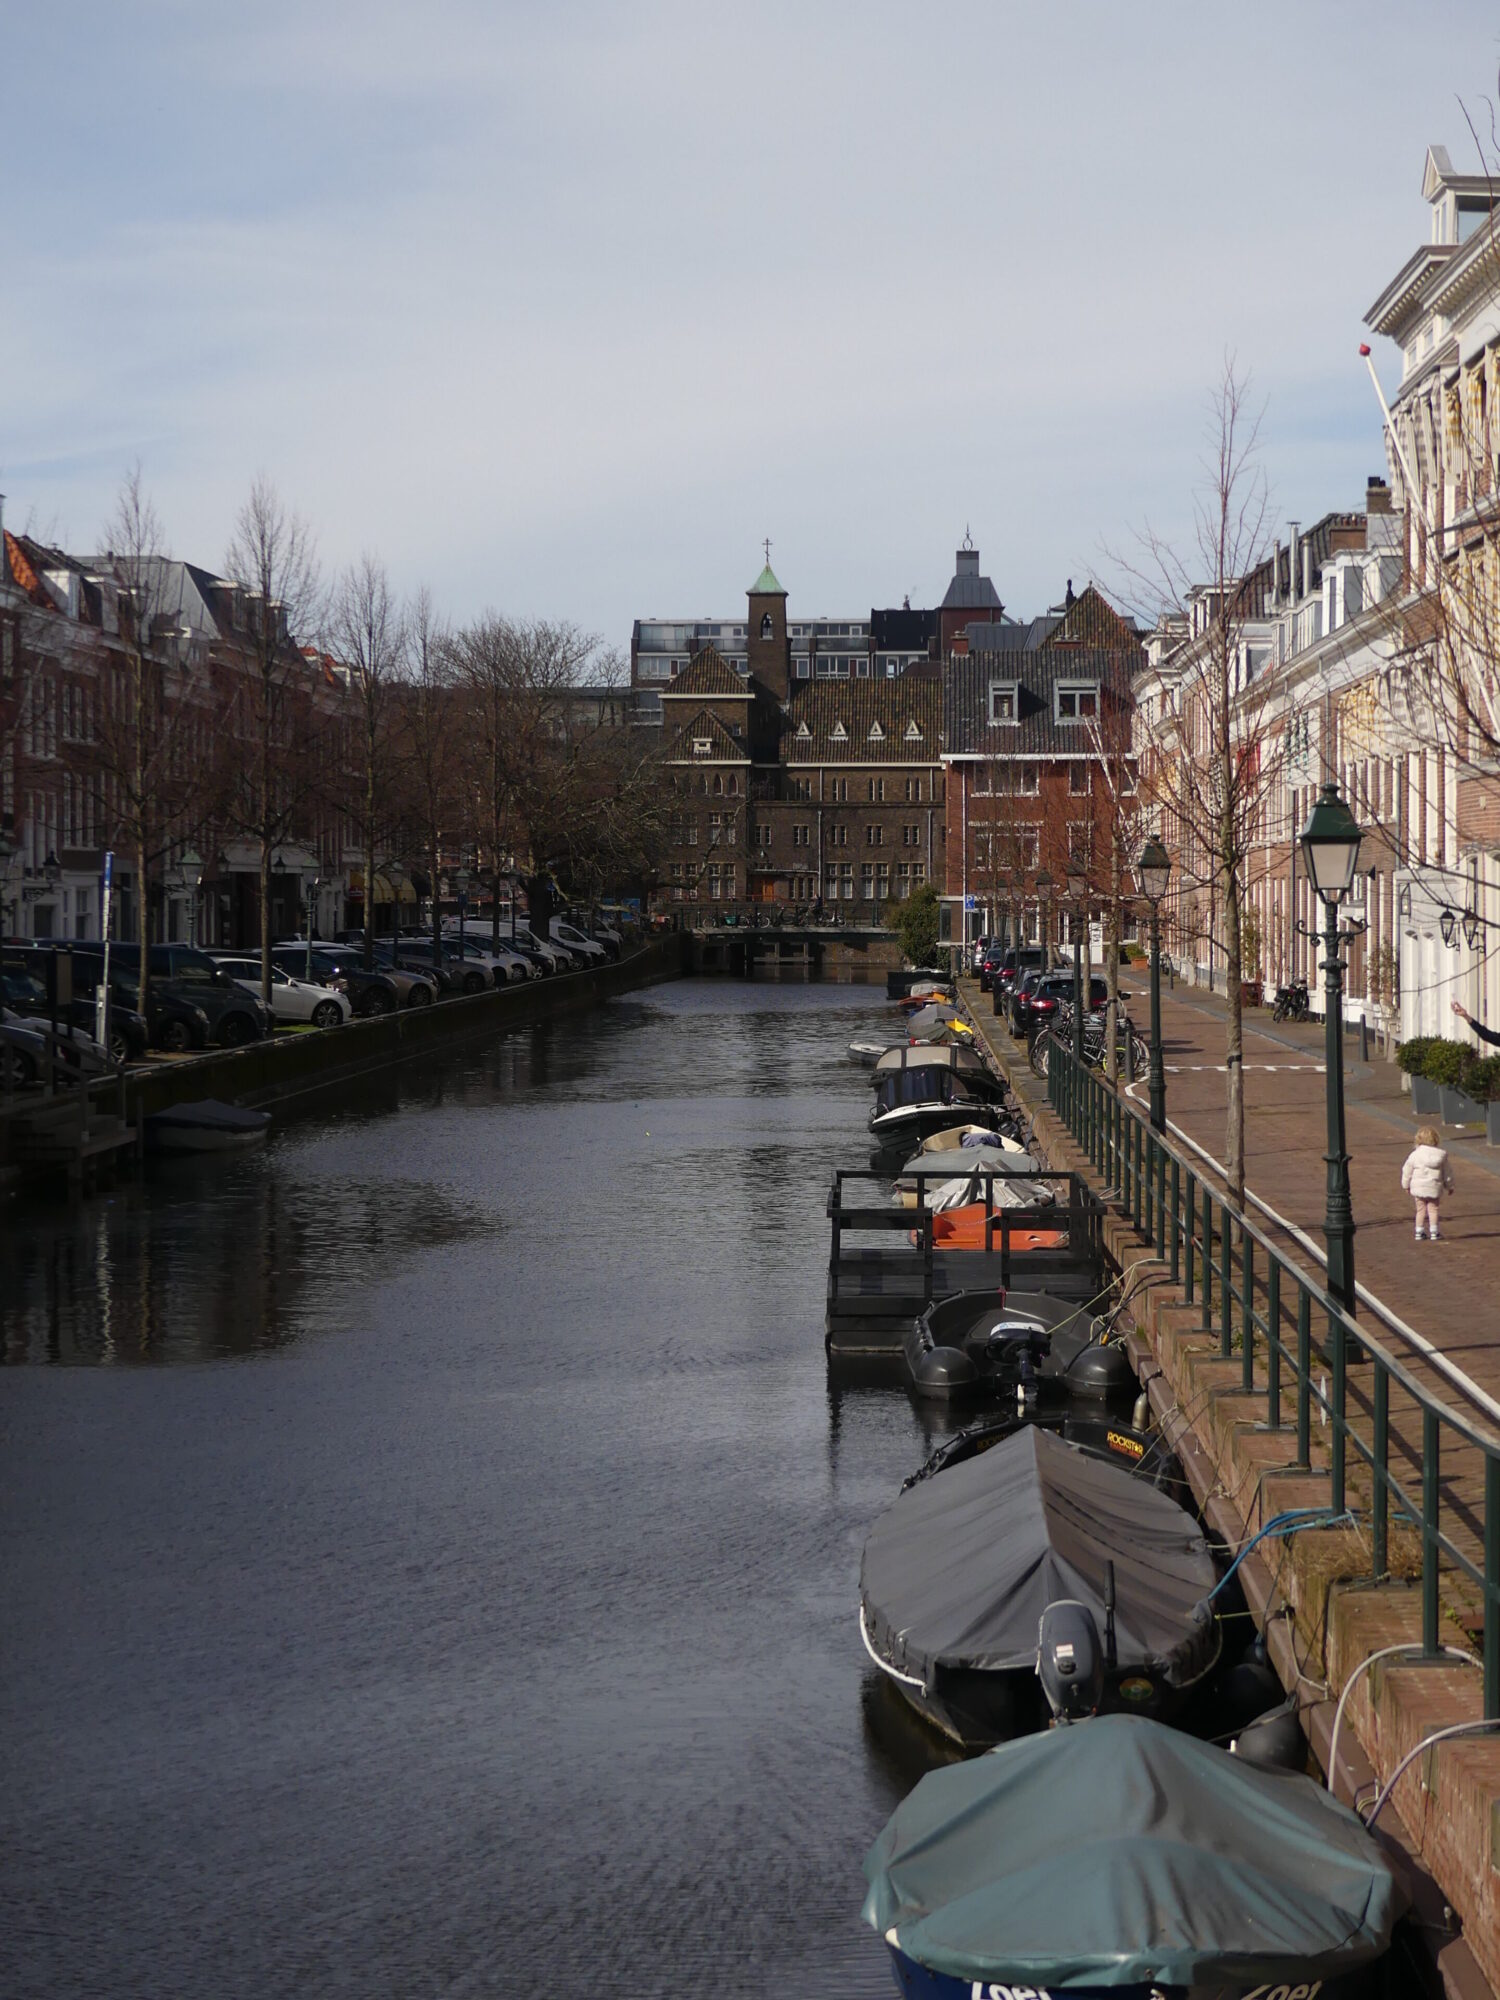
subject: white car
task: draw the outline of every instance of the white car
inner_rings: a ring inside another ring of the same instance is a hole
[[[550,936],[563,945],[574,957],[590,964],[603,964],[607,959],[608,955],[604,947],[586,936],[573,925],[560,918],[553,918],[550,925]]]
[[[332,1028],[351,1019],[353,1009],[347,993],[294,978],[273,964],[271,991],[271,1011],[275,1022],[309,1022],[317,1028]],[[258,957],[216,955],[215,962],[239,984],[257,995],[262,991],[261,964]]]
[[[537,969],[519,954],[507,950],[503,942],[497,950],[488,939],[481,940],[466,932],[463,936],[455,934],[444,939],[445,945],[451,950],[484,965],[493,972],[496,985],[525,980]]]

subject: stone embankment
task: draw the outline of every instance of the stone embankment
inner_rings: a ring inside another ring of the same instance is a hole
[[[1117,1270],[1128,1275],[1132,1354],[1159,1425],[1175,1445],[1209,1527],[1230,1546],[1241,1547],[1271,1518],[1289,1508],[1327,1506],[1330,1491],[1324,1440],[1314,1433],[1310,1469],[1297,1469],[1290,1432],[1268,1429],[1265,1392],[1244,1392],[1241,1359],[1223,1360],[1218,1342],[1116,1200],[1105,1223],[1105,1242]],[[1363,1663],[1382,1648],[1421,1645],[1422,1615],[1412,1532],[1392,1525],[1389,1578],[1371,1582],[1369,1545],[1356,1526],[1264,1542],[1240,1564],[1247,1598],[1321,1765],[1328,1769],[1337,1698]],[[1492,2000],[1500,1985],[1500,1734],[1467,1737],[1423,1753],[1400,1782],[1379,1823],[1407,1852],[1438,1974],[1454,2000]],[[1436,1730],[1480,1715],[1479,1676],[1470,1665],[1408,1659],[1385,1660],[1358,1676],[1339,1738],[1334,1778],[1338,1796],[1367,1806],[1408,1752]],[[1050,1167],[1077,1171],[1099,1184],[1091,1162],[1047,1103],[1046,1090],[976,984],[964,980],[961,993],[978,1038],[1033,1117],[1037,1147]],[[1445,1591],[1444,1643],[1474,1653],[1477,1638]],[[1322,1115],[1319,1089],[1308,1114]]]
[[[241,1049],[215,1051],[181,1061],[153,1065],[127,1073],[124,1104],[129,1122],[179,1103],[212,1098],[248,1107],[264,1107],[416,1057],[591,1006],[613,995],[681,976],[684,946],[679,936],[651,940],[613,963],[370,1019],[352,1021],[334,1029],[282,1036]]]

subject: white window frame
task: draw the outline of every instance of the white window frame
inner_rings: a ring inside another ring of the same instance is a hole
[[[994,680],[988,684],[988,720],[991,727],[1017,726],[1019,718],[1019,682],[1015,680]],[[1010,714],[997,714],[997,697],[1009,697]]]
[[[1054,690],[1054,721],[1061,726],[1074,726],[1098,721],[1099,710],[1100,683],[1096,680],[1058,680]],[[1086,713],[1080,706],[1079,713],[1063,714],[1063,699],[1066,694],[1077,697],[1088,696],[1092,698],[1092,706]]]

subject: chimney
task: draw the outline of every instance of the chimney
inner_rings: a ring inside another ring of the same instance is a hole
[[[1309,596],[1312,590],[1313,551],[1310,543],[1304,539],[1301,547],[1302,567],[1302,593],[1304,597]]]
[[[1293,604],[1297,601],[1299,578],[1298,571],[1299,537],[1300,522],[1293,520],[1289,522],[1288,567],[1288,602]]]
[[[1370,476],[1367,481],[1365,509],[1367,515],[1388,515],[1392,512],[1391,490],[1386,480],[1380,476]]]
[[[3,514],[5,495],[0,492],[0,587],[12,581],[11,577],[8,553],[8,546],[5,539],[4,522]]]

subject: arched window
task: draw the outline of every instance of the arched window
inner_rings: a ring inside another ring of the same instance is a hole
[[[713,779],[713,796],[721,796],[723,793],[723,779],[721,774],[716,772]]]
[[[770,640],[773,636],[773,623],[771,615],[767,613],[762,617],[760,629],[760,636],[762,640]]]
[[[727,779],[726,790],[729,796],[737,796],[739,791],[738,778],[737,774],[731,773]]]

